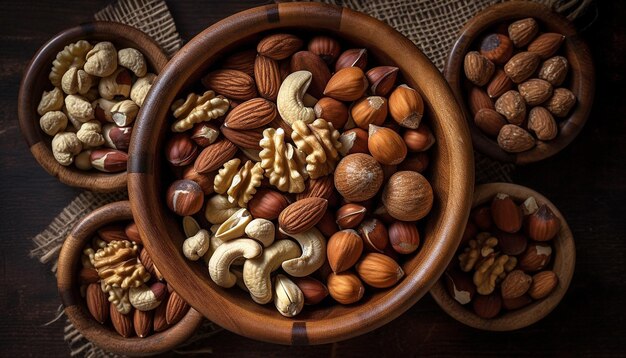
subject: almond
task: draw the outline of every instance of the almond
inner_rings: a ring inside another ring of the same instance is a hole
[[[282,83],[280,71],[278,63],[273,59],[260,55],[258,55],[255,60],[254,65],[254,76],[258,92],[260,96],[272,101],[276,100],[281,83]]]
[[[550,245],[544,244],[534,243],[529,245],[524,253],[519,257],[518,266],[521,269],[528,272],[533,272],[538,271],[542,269],[548,265],[551,259],[552,249]]]
[[[293,54],[303,46],[303,41],[299,38],[290,34],[273,34],[262,39],[257,46],[257,53],[275,60],[282,60],[287,58]]]
[[[552,96],[553,90],[552,85],[548,82],[544,80],[535,78],[526,81],[518,85],[518,89],[520,94],[524,99],[527,105],[532,106],[538,105],[542,103]]]
[[[153,328],[154,332],[160,332],[166,330],[170,326],[166,320],[166,314],[167,306],[166,302],[162,302],[154,311],[153,320]]]
[[[529,113],[528,120],[528,127],[529,131],[534,132],[539,140],[552,140],[557,136],[558,132],[558,126],[552,115],[548,110],[543,107],[533,107]]]
[[[205,87],[214,91],[228,98],[230,98],[243,101],[251,99],[257,96],[256,86],[253,78],[244,72],[236,70],[226,69],[221,69],[209,73],[209,74],[202,78],[202,83]]]
[[[310,197],[295,202],[284,209],[279,215],[278,220],[280,230],[287,234],[296,234],[304,232],[308,230],[317,224],[324,214],[328,204],[328,200],[322,198]]]
[[[501,284],[501,294],[503,299],[512,299],[517,298],[525,294],[529,289],[531,287],[532,279],[529,275],[527,275],[521,270],[514,270],[508,274]]]
[[[520,208],[508,194],[498,193],[494,198],[491,204],[491,213],[493,221],[497,228],[505,232],[514,233],[520,230],[522,225],[523,215]]]
[[[321,57],[309,51],[298,51],[292,57],[290,63],[290,70],[293,72],[304,70],[311,72],[312,76],[311,82],[308,91],[313,97],[318,98],[322,97],[323,91],[331,77],[330,71],[326,63]]]
[[[514,83],[520,83],[532,76],[535,72],[540,62],[540,58],[539,55],[533,52],[525,51],[527,52],[521,52],[515,55],[505,64],[504,69],[505,73],[509,76]]]
[[[87,286],[86,295],[86,301],[87,307],[92,316],[100,323],[103,324],[106,322],[110,314],[109,309],[109,303],[106,294],[101,290],[100,284],[96,283],[92,283]]]
[[[532,52],[537,54],[544,60],[550,57],[556,53],[565,39],[564,35],[557,33],[545,33],[540,35],[528,45],[528,51]]]
[[[129,239],[125,232],[125,225],[121,224],[111,224],[98,228],[97,233],[100,239],[106,242],[126,240],[130,240]]]
[[[89,284],[99,282],[100,278],[97,272],[98,271],[93,268],[88,267],[84,267],[80,270],[79,275],[79,282],[82,284]]]
[[[112,302],[110,305],[110,315],[112,324],[115,330],[123,337],[127,338],[131,336],[134,332],[132,316],[132,312],[128,314],[123,314],[118,311],[115,305]]]
[[[497,69],[494,75],[487,88],[487,93],[490,98],[497,98],[506,92],[513,88],[513,83],[511,80],[502,69]]]
[[[229,69],[241,71],[247,74],[252,77],[254,73],[255,60],[257,56],[257,52],[253,49],[250,49],[234,53],[226,57],[223,61],[221,67],[225,69]]]
[[[278,116],[278,112],[275,104],[274,103],[262,98],[254,98],[240,104],[229,112],[224,121],[224,126],[232,129],[245,130],[255,129],[266,125],[273,121]]]
[[[141,263],[151,275],[152,277],[156,277],[155,272],[155,268],[154,263],[150,256],[145,248],[142,248],[140,252],[139,259]]]
[[[310,179],[304,191],[304,192],[297,194],[296,199],[300,200],[311,197],[316,197],[326,199],[328,200],[331,196],[333,194],[334,188],[333,176],[328,175],[315,179]]]
[[[539,30],[538,25],[535,19],[531,18],[528,18],[520,20],[514,22],[509,25],[508,30],[509,37],[513,43],[517,47],[523,47],[527,45],[537,34]]]
[[[203,149],[194,162],[194,168],[198,174],[207,174],[219,168],[230,159],[232,159],[237,151],[237,147],[231,141],[224,139],[215,142]]]
[[[524,122],[526,115],[526,104],[523,98],[520,93],[514,90],[510,90],[498,98],[495,104],[495,110],[506,118],[509,123],[513,124],[520,125]]]
[[[502,305],[505,309],[510,310],[515,310],[523,307],[529,304],[533,301],[529,296],[530,295],[525,294],[517,298],[511,299],[503,299],[502,301]]]
[[[472,51],[467,53],[464,59],[464,67],[465,77],[477,86],[482,86],[488,83],[494,73],[495,67],[494,63],[476,51]]]
[[[168,325],[173,325],[179,322],[185,315],[189,309],[189,305],[174,291],[170,295],[166,307],[166,321]]]
[[[554,86],[558,86],[562,84],[566,77],[568,72],[569,66],[568,62],[566,58],[561,56],[556,56],[546,60],[541,66],[538,76],[539,78],[547,81]]]
[[[576,103],[576,98],[574,94],[569,90],[565,88],[556,88],[553,93],[552,97],[549,98],[543,105],[546,109],[550,111],[554,116],[563,118],[567,116],[570,111]]]
[[[502,127],[507,124],[505,118],[500,114],[494,110],[485,108],[479,111],[474,117],[474,121],[475,125],[479,128],[485,133],[493,137],[497,137]]]
[[[558,283],[558,278],[556,274],[552,271],[544,271],[534,275],[532,279],[532,284],[528,292],[531,298],[538,300],[548,296],[555,288]]]
[[[348,270],[357,262],[363,250],[363,242],[361,238],[354,230],[343,230],[334,234],[328,239],[327,246],[327,258],[333,272],[338,273]]]
[[[141,338],[146,337],[150,334],[153,326],[153,322],[154,310],[146,311],[134,310],[133,320],[133,324],[136,335]]]
[[[329,80],[324,90],[324,95],[342,101],[353,101],[358,99],[363,96],[369,85],[369,83],[362,70],[357,67],[346,67],[336,72]]]
[[[265,128],[260,128],[248,130],[236,130],[225,126],[221,126],[220,130],[224,137],[229,140],[238,147],[250,149],[260,150],[262,149],[259,144],[260,141],[263,137],[263,129]]]
[[[468,97],[468,104],[472,115],[476,115],[480,110],[484,108],[491,109],[495,109],[493,102],[486,92],[482,89],[473,85],[469,90]]]
[[[525,129],[513,124],[508,124],[503,126],[497,138],[498,145],[504,150],[511,153],[519,153],[530,149],[535,146],[535,140]]]
[[[501,310],[502,306],[502,298],[495,292],[489,295],[476,295],[473,301],[473,307],[474,311],[478,316],[482,318],[489,319],[493,318],[498,315]]]

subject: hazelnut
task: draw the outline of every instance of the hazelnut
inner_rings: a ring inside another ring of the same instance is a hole
[[[346,105],[342,102],[337,100],[330,97],[324,97],[317,101],[313,108],[315,113],[316,118],[322,118],[331,123],[335,129],[339,129],[344,128],[348,119],[348,109]]]
[[[346,67],[336,72],[329,80],[323,92],[324,96],[328,96],[340,101],[353,101],[358,99],[363,96],[369,84],[365,75],[361,69],[357,67]]]
[[[414,222],[396,221],[390,225],[388,229],[389,235],[389,241],[393,249],[400,254],[409,254],[416,251],[420,243],[420,236],[416,225]]]
[[[326,64],[330,65],[335,62],[338,57],[340,53],[341,49],[339,42],[335,39],[328,36],[315,36],[309,41],[307,50],[319,56]]]
[[[513,52],[513,43],[507,36],[500,34],[489,34],[482,39],[479,46],[480,50],[480,54],[484,56],[495,64],[504,64],[509,60]]]
[[[527,223],[527,231],[530,238],[536,241],[547,241],[553,239],[558,233],[560,231],[561,223],[559,219],[546,204],[542,204],[536,212],[528,216]]]
[[[407,221],[416,221],[426,216],[430,211],[432,207],[434,199],[431,186],[427,179],[422,175],[416,172],[408,171],[400,171],[392,175],[385,187],[382,196],[382,201],[390,215],[398,220]]]
[[[523,214],[519,206],[513,201],[509,195],[501,193],[498,193],[494,198],[491,204],[491,212],[493,219],[493,221],[497,228],[505,232],[512,233],[519,231],[522,225]]]
[[[364,71],[367,64],[367,50],[363,48],[364,49],[350,49],[343,52],[339,57],[335,65],[335,70],[336,72],[344,68],[351,67],[357,67]]]
[[[349,203],[344,205],[337,210],[336,215],[336,222],[339,227],[343,229],[355,228],[359,225],[364,218],[367,210],[364,206],[356,204]]]
[[[470,217],[476,225],[479,230],[484,231],[489,231],[493,223],[492,220],[490,207],[487,205],[482,205],[472,209],[470,213]]]
[[[422,124],[416,129],[408,129],[404,132],[403,137],[405,143],[409,151],[416,152],[422,152],[428,150],[435,142],[435,138],[428,126]]]
[[[204,199],[204,194],[200,186],[195,181],[184,179],[182,180],[177,180],[170,185],[167,192],[167,205],[172,211],[181,216],[189,216],[198,212],[202,207]]]
[[[168,162],[175,166],[185,166],[191,164],[196,158],[198,154],[198,148],[194,141],[185,133],[177,133],[168,140],[165,150],[166,152],[166,158]]]
[[[529,272],[534,272],[538,271],[542,269],[548,265],[551,259],[552,252],[552,248],[548,244],[538,243],[529,244],[526,250],[519,258],[518,267],[522,270]]]
[[[357,127],[346,131],[341,134],[339,140],[342,144],[340,151],[342,155],[346,155],[356,153],[362,153],[369,154],[368,143],[368,132],[365,130]]]
[[[361,223],[358,230],[360,235],[363,240],[368,251],[379,252],[383,252],[385,248],[389,243],[389,239],[390,237],[387,229],[383,223],[379,219],[373,218],[365,221]]]
[[[191,180],[199,184],[204,194],[207,195],[214,193],[214,179],[217,173],[215,172],[208,174],[201,174],[197,172],[193,166],[188,166],[183,173],[183,179]]]
[[[361,99],[355,102],[351,109],[352,118],[357,126],[363,129],[367,130],[370,124],[374,124],[379,126],[383,124],[387,116],[388,108],[387,99],[380,96],[370,96]]]
[[[467,304],[471,302],[476,293],[476,288],[470,276],[456,270],[451,270],[444,273],[444,278],[449,295],[462,305]]]
[[[374,67],[367,71],[366,76],[370,84],[370,92],[377,96],[386,96],[389,92],[395,83],[399,69],[399,68],[392,66],[377,66],[379,67]]]
[[[424,113],[424,104],[421,95],[414,89],[405,84],[402,84],[395,89],[391,94],[389,98],[389,111],[394,121],[403,127],[415,129],[419,127]]]
[[[335,170],[334,177],[334,183],[337,190],[346,200],[353,201],[363,201],[374,197],[381,187],[383,179],[383,172],[379,163],[370,155],[359,153],[355,153],[344,157],[338,164]]]
[[[404,276],[404,272],[395,260],[386,255],[378,253],[367,253],[356,265],[356,271],[363,281],[369,285],[376,288],[386,288],[394,285]]]
[[[486,319],[490,319],[496,317],[501,310],[502,306],[502,300],[499,294],[494,292],[488,295],[476,295],[473,301],[473,307],[474,311],[478,316]]]
[[[379,163],[387,165],[395,165],[400,163],[405,159],[407,152],[407,147],[404,141],[397,132],[391,129],[370,124],[369,129],[368,148],[371,154]]]
[[[259,189],[248,203],[248,207],[251,213],[254,218],[261,218],[269,220],[277,219],[280,214],[289,204],[284,195],[276,191],[268,189]]]
[[[333,299],[342,304],[351,304],[360,300],[363,296],[365,289],[360,279],[354,274],[349,272],[339,273],[339,274],[332,272],[327,279],[327,286],[330,294]]]
[[[342,230],[334,234],[328,239],[327,246],[327,259],[334,273],[339,273],[345,271],[352,267],[358,260],[363,250],[363,242],[361,238],[354,230]]]
[[[216,140],[219,135],[219,129],[215,126],[211,124],[205,122],[201,122],[194,125],[194,126],[191,132],[191,139],[199,146],[204,148],[211,144]]]
[[[429,161],[429,155],[423,152],[419,152],[414,154],[409,154],[405,159],[405,160],[398,165],[397,169],[403,171],[415,171],[421,173],[425,171],[428,167]]]

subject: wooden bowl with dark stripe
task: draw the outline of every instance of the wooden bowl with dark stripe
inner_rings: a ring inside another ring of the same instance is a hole
[[[21,82],[18,99],[18,114],[21,131],[31,152],[39,164],[50,174],[58,178],[62,183],[75,187],[102,192],[109,192],[126,189],[126,171],[118,173],[106,173],[95,170],[85,171],[78,169],[72,165],[64,166],[58,163],[52,154],[51,145],[52,138],[42,131],[39,124],[40,117],[36,111],[43,92],[51,90],[53,86],[48,78],[53,62],[58,52],[62,51],[64,47],[79,40],[98,41],[111,41],[117,48],[132,47],[142,52],[148,64],[149,71],[158,74],[168,61],[167,57],[156,42],[143,32],[130,26],[113,22],[98,21],[83,24],[63,31],[53,37],[39,49],[25,69]]]
[[[280,3],[255,8],[241,12],[211,26],[191,40],[168,64],[155,83],[136,125],[130,152],[129,169],[129,192],[134,215],[140,231],[147,240],[144,244],[168,281],[191,305],[212,321],[233,332],[256,339],[275,343],[296,345],[329,343],[357,336],[381,326],[399,316],[420,299],[438,279],[453,255],[468,217],[474,180],[472,151],[468,128],[450,89],[438,70],[413,43],[389,26],[369,16],[345,8],[315,3]],[[356,46],[367,48],[369,57],[379,64],[398,66],[407,83],[421,92],[427,107],[429,120],[437,142],[431,158],[430,178],[435,194],[435,203],[427,221],[421,251],[404,262],[403,266],[406,276],[397,286],[386,290],[369,290],[364,299],[353,305],[332,304],[306,307],[298,316],[291,318],[282,317],[272,305],[257,305],[243,290],[218,288],[210,279],[206,265],[187,261],[181,251],[184,236],[181,226],[181,219],[168,210],[164,201],[167,182],[161,169],[165,168],[163,150],[168,124],[170,105],[175,99],[185,95],[215,61],[238,48],[249,46],[266,34],[274,32],[307,33],[324,33]]]
[[[86,338],[104,350],[120,355],[141,356],[152,355],[169,351],[183,343],[196,332],[204,319],[202,315],[191,307],[187,313],[178,323],[161,332],[156,332],[144,338],[135,337],[125,338],[120,335],[109,325],[103,325],[96,321],[88,310],[84,299],[80,293],[79,274],[82,253],[86,245],[90,243],[97,230],[103,226],[118,222],[127,222],[133,218],[128,200],[106,205],[94,211],[79,221],[65,241],[59,257],[57,276],[57,286],[64,308],[65,313],[76,329]]]

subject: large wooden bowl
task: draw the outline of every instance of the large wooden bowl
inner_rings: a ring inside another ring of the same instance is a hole
[[[513,1],[491,6],[482,11],[465,24],[447,59],[444,74],[465,114],[470,130],[474,147],[478,151],[499,161],[520,164],[526,164],[542,160],[556,154],[570,143],[578,135],[589,115],[593,102],[595,87],[595,72],[590,51],[582,37],[568,20],[544,5],[532,2],[520,1]],[[569,88],[576,96],[577,102],[567,118],[558,120],[559,134],[555,139],[546,142],[538,141],[535,147],[527,151],[519,153],[509,153],[500,148],[496,140],[483,133],[474,123],[473,117],[468,107],[464,79],[463,64],[465,55],[488,30],[499,24],[507,23],[529,17],[536,18],[542,31],[560,33],[566,36],[561,49],[570,66],[568,79],[563,86]]]
[[[571,231],[564,217],[552,203],[542,195],[531,189],[518,185],[507,183],[492,183],[477,186],[474,196],[473,207],[490,202],[497,193],[506,193],[518,203],[533,195],[539,205],[546,204],[561,221],[561,228],[558,234],[551,242],[553,246],[552,267],[558,278],[558,285],[550,295],[523,308],[502,314],[492,319],[481,318],[473,312],[469,305],[463,306],[450,296],[442,280],[438,280],[430,292],[432,296],[442,309],[455,319],[469,326],[480,329],[492,331],[507,331],[519,329],[530,325],[542,319],[554,310],[565,294],[570,284],[575,269],[576,253],[574,241]]]
[[[120,23],[110,22],[90,22],[62,31],[53,37],[39,49],[25,69],[20,86],[18,101],[18,114],[21,131],[34,157],[49,174],[59,178],[64,184],[94,191],[108,192],[126,189],[126,172],[114,173],[102,173],[95,170],[86,171],[80,170],[71,165],[66,167],[56,161],[51,150],[51,142],[52,138],[42,131],[39,124],[40,117],[37,112],[37,107],[44,90],[48,91],[53,88],[48,76],[52,67],[52,63],[58,53],[66,46],[79,40],[98,41],[111,41],[117,48],[130,47],[135,48],[142,52],[148,63],[150,72],[159,73],[168,61],[167,57],[156,42],[143,32],[134,28]]]
[[[169,282],[191,305],[217,324],[239,334],[260,340],[284,344],[320,344],[350,338],[374,329],[396,318],[421,298],[438,278],[453,255],[468,217],[474,180],[472,151],[469,133],[461,112],[446,82],[434,66],[414,44],[390,27],[368,16],[345,8],[313,3],[282,3],[254,8],[237,14],[210,27],[195,37],[170,61],[157,80],[137,122],[133,136],[129,166],[129,189],[132,208],[140,231],[147,239],[145,244],[153,259]],[[170,103],[187,92],[187,86],[198,82],[209,66],[222,55],[245,43],[252,44],[269,31],[322,32],[338,37],[355,45],[368,48],[368,52],[378,63],[398,65],[408,84],[421,92],[428,108],[428,117],[437,140],[436,148],[432,154],[431,178],[435,196],[435,204],[427,222],[422,248],[419,253],[405,262],[403,267],[407,275],[399,284],[391,289],[368,294],[365,299],[354,305],[310,306],[293,319],[283,317],[270,305],[260,306],[241,290],[220,288],[211,281],[205,265],[187,262],[181,250],[184,239],[180,219],[168,210],[164,202],[166,187],[162,178],[164,136],[167,130]]]
[[[73,229],[63,245],[58,262],[57,281],[58,289],[65,309],[65,313],[74,326],[82,335],[102,349],[119,355],[141,356],[157,354],[169,351],[187,340],[199,327],[204,319],[202,315],[192,308],[178,323],[162,332],[155,333],[145,338],[132,337],[124,338],[110,327],[101,324],[92,317],[85,304],[85,300],[80,294],[79,271],[83,249],[91,241],[97,230],[101,227],[111,223],[132,220],[132,214],[129,201],[120,201],[106,205],[94,211],[81,220]]]

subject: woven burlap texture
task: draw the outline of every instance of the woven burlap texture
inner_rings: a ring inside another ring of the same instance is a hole
[[[379,0],[375,1],[355,0],[322,0],[325,2],[348,7],[368,14],[392,26],[412,41],[428,56],[438,69],[443,70],[446,58],[459,30],[474,14],[488,6],[503,1],[493,0],[445,0],[441,1],[425,0]],[[170,57],[179,50],[183,42],[176,29],[174,21],[164,0],[119,0],[95,14],[95,19],[120,22],[136,27],[154,38]],[[111,202],[127,199],[127,193],[102,194],[85,191],[73,200],[53,221],[44,231],[33,238],[35,246],[30,255],[37,258],[43,263],[52,263],[52,270],[56,271],[56,263],[61,246],[71,229],[81,218],[97,208]],[[515,165],[498,163],[475,152],[476,184],[497,181],[511,182],[511,174]],[[100,349],[85,339],[68,321],[65,330],[65,339],[70,346],[72,356],[99,357],[113,357],[113,355]],[[206,339],[221,329],[210,322],[206,322],[196,335],[190,339],[185,346],[174,351],[181,354],[211,352]],[[583,13],[592,0],[535,0],[552,7],[572,20]]]

